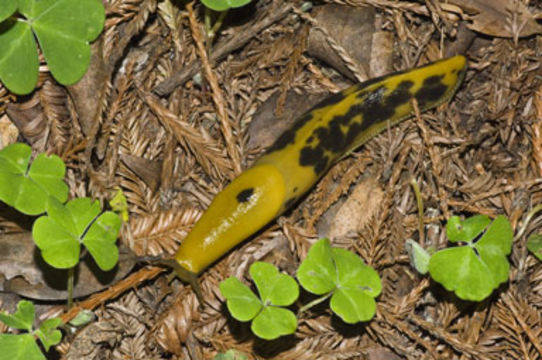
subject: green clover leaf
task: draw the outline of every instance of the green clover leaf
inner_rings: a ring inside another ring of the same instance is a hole
[[[55,345],[59,343],[62,339],[62,335],[58,327],[62,324],[62,320],[59,318],[51,318],[42,322],[42,323],[36,333],[40,339],[43,344],[46,351],[48,351],[50,347]]]
[[[306,258],[299,267],[297,275],[300,284],[309,292],[319,295],[332,293],[330,304],[332,310],[344,321],[348,323],[354,323],[371,319],[375,315],[376,305],[374,298],[381,293],[381,281],[375,270],[364,264],[360,257],[346,250],[338,248],[332,248],[328,239],[321,239],[311,247]]]
[[[6,147],[0,151],[0,199],[9,205],[14,207],[21,212],[30,215],[36,215],[44,212],[47,204],[48,198],[51,196],[62,202],[66,201],[68,193],[68,188],[63,180],[65,173],[65,166],[62,160],[58,156],[54,155],[48,156],[44,154],[38,154],[28,169],[31,156],[31,149],[28,145],[20,143],[16,143]]]
[[[459,223],[462,232],[461,241],[465,241],[468,245],[444,249],[432,255],[429,264],[429,271],[432,278],[443,285],[447,290],[452,291],[460,298],[465,300],[480,301],[487,297],[502,283],[508,281],[509,264],[507,257],[511,250],[513,233],[507,218],[501,215],[494,220],[479,240],[475,241],[476,237],[485,229],[480,226],[487,221],[472,220],[468,219],[462,222],[453,219],[453,225],[456,229]],[[473,228],[469,228],[472,224]]]
[[[41,353],[40,349],[32,334],[0,334],[0,348],[2,351],[0,354],[0,359],[5,360],[46,360],[45,356]]]
[[[20,19],[10,18],[0,24],[0,78],[11,91],[18,94],[26,94],[32,91],[37,81],[38,75],[39,60],[33,33],[37,38],[52,75],[59,82],[64,85],[70,85],[78,81],[84,74],[90,63],[90,49],[89,42],[95,40],[102,31],[105,19],[105,12],[102,2],[98,0],[19,0],[19,12],[27,19]],[[0,15],[5,11],[1,10]]]
[[[215,11],[223,11],[227,10],[231,8],[236,8],[241,7],[251,2],[251,0],[201,0],[202,2],[206,7]]]
[[[100,215],[100,207],[97,201],[93,201],[89,198],[78,198],[68,202],[65,206],[53,199],[48,202],[47,215],[42,216],[36,220],[33,226],[33,236],[36,243],[42,252],[43,259],[52,266],[58,268],[69,268],[74,266],[78,263],[81,243],[85,245],[100,268],[105,271],[112,269],[118,261],[118,249],[115,244],[121,224],[120,218],[112,212],[105,212]]]
[[[289,310],[278,307],[291,305],[299,296],[299,287],[293,278],[287,275],[279,273],[278,269],[271,264],[260,262],[256,262],[248,269],[260,294],[260,299],[245,285],[239,279],[231,277],[220,283],[220,291],[226,299],[228,309],[234,318],[240,321],[248,321],[252,320],[251,329],[258,337],[268,340],[276,339],[280,336],[293,333],[297,327],[297,321],[295,315]]]
[[[14,314],[0,313],[0,321],[1,321],[8,326],[15,329],[26,330],[31,332],[35,314],[34,304],[32,302],[25,300],[21,300],[17,305],[17,310]]]

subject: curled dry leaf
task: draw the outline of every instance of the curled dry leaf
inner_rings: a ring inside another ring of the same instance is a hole
[[[537,23],[537,19],[521,1],[507,0],[450,0],[450,3],[457,5],[463,10],[464,19],[471,21],[470,28],[476,31],[487,35],[501,37],[524,37],[542,33],[542,24]]]
[[[130,155],[121,155],[120,157],[121,159],[131,171],[135,173],[140,179],[144,181],[149,188],[154,192],[155,192],[160,184],[160,175],[162,170],[162,166],[161,162],[155,160],[151,160],[136,156]]]

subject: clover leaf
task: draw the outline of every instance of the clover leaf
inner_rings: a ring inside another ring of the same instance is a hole
[[[33,332],[32,326],[34,321],[35,313],[34,303],[26,300],[21,300],[17,305],[17,310],[14,314],[0,313],[0,321],[4,322],[6,325],[15,329],[25,330],[29,333],[21,334],[0,334],[0,359],[19,360],[40,360],[45,359],[34,339],[34,335],[38,335],[46,350],[60,342],[62,335],[58,328],[63,321],[59,318],[51,318],[46,320],[41,324],[39,329]]]
[[[62,335],[58,327],[62,324],[62,320],[59,318],[50,318],[42,322],[38,330],[36,330],[36,333],[40,339],[43,344],[46,351],[48,351],[50,347],[56,345],[61,341]]]
[[[542,261],[542,235],[538,234],[533,234],[528,238],[527,245],[528,250],[534,254],[538,259]]]
[[[27,19],[17,18],[10,18],[0,24],[0,80],[13,92],[19,94],[26,94],[32,91],[37,81],[38,75],[39,60],[33,33],[34,33],[41,47],[45,59],[54,78],[63,85],[70,85],[78,81],[84,74],[90,63],[90,49],[89,42],[94,40],[102,31],[105,19],[105,12],[102,2],[97,0],[19,0],[19,12]],[[0,10],[0,15],[4,15],[12,10],[13,4],[7,9]]]
[[[451,234],[455,241],[464,241],[466,245],[446,249],[439,251],[432,256],[429,262],[429,271],[432,278],[443,285],[447,290],[452,291],[460,298],[465,300],[480,301],[487,297],[502,283],[508,280],[509,264],[507,257],[511,250],[513,234],[508,220],[503,216],[498,216],[488,228],[489,219],[484,219],[479,215],[462,221],[456,217],[451,218],[447,225],[447,235]],[[478,241],[475,240],[485,229],[485,232]]]
[[[202,2],[206,7],[211,9],[215,11],[223,11],[227,10],[231,8],[236,8],[241,7],[251,2],[251,0],[201,0]]]
[[[31,149],[28,145],[20,143],[16,143],[6,147],[0,151],[0,200],[26,214],[33,215],[44,213],[48,199],[51,196],[61,202],[66,201],[68,193],[68,187],[63,181],[65,173],[65,166],[62,160],[56,155],[47,156],[46,154],[38,154],[29,168]]]
[[[381,281],[375,270],[365,264],[360,257],[344,249],[332,248],[328,239],[321,239],[312,246],[308,253],[306,258],[299,267],[297,274],[300,284],[308,291],[318,295],[331,294],[330,307],[344,321],[348,323],[354,323],[371,319],[375,315],[376,305],[374,298],[381,293]]]
[[[35,313],[34,303],[26,300],[21,300],[17,305],[17,309],[15,313],[11,314],[4,313],[0,313],[0,319],[3,323],[12,328],[17,329],[23,330],[32,331],[32,327],[34,319]]]
[[[35,242],[42,252],[43,259],[52,266],[58,268],[69,268],[74,266],[78,263],[81,243],[85,245],[99,267],[105,271],[112,269],[118,261],[118,249],[115,243],[121,224],[120,218],[114,213],[108,211],[99,215],[101,210],[97,201],[93,201],[89,198],[77,198],[64,205],[53,199],[48,202],[47,215],[42,216],[35,221],[32,232]]]
[[[293,278],[287,275],[279,273],[273,265],[262,262],[256,262],[251,265],[249,271],[258,289],[260,295],[259,299],[246,285],[236,278],[231,277],[220,283],[220,291],[226,299],[228,309],[234,318],[240,321],[248,321],[252,320],[251,329],[258,337],[268,340],[276,339],[280,336],[293,333],[297,327],[297,321],[295,315],[289,310],[278,307],[291,305],[299,296],[299,287]]]

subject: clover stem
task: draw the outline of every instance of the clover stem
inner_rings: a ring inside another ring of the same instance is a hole
[[[70,267],[68,270],[67,288],[68,294],[67,305],[68,309],[72,308],[73,304],[73,295],[74,275],[74,267]]]
[[[298,316],[312,307],[317,305],[322,302],[328,299],[333,293],[333,291],[332,291],[328,293],[327,294],[316,299],[303,306],[299,309],[297,314]]]
[[[542,204],[539,204],[530,211],[528,213],[525,218],[523,225],[517,233],[515,239],[519,239],[523,234],[527,228],[529,224],[530,221],[535,214],[541,210],[542,210]]]
[[[425,245],[424,227],[423,212],[423,199],[422,199],[420,190],[417,182],[415,178],[412,178],[412,179],[410,183],[414,191],[417,203],[418,210],[419,232],[419,243],[423,248]]]
[[[210,55],[210,51],[213,41],[227,14],[228,10],[223,11],[219,13],[218,17],[215,23],[211,27],[211,10],[205,6],[205,11],[204,20],[205,24],[206,42],[206,46],[207,54]]]

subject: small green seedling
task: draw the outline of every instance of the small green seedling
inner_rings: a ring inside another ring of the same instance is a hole
[[[14,329],[27,331],[27,333],[17,334],[0,334],[0,360],[46,360],[35,340],[36,335],[39,339],[47,352],[50,347],[59,343],[62,337],[61,333],[58,329],[62,322],[60,318],[50,318],[41,323],[40,327],[34,330],[33,326],[35,315],[35,311],[33,303],[26,300],[21,300],[17,306],[17,310],[14,314],[0,313],[0,321]]]
[[[33,237],[42,254],[45,261],[55,268],[67,269],[73,267],[79,262],[80,247],[83,243],[100,268],[105,271],[112,269],[118,261],[118,249],[115,243],[121,225],[121,221],[118,215],[109,211],[100,214],[101,210],[97,200],[93,202],[90,198],[79,198],[69,201],[65,206],[54,198],[50,198],[47,208],[47,215],[43,215],[35,221],[32,231]]]
[[[256,296],[252,291],[237,278],[231,277],[220,283],[220,291],[227,300],[227,307],[234,318],[242,322],[252,321],[251,328],[254,333],[261,338],[268,340],[272,340],[281,336],[294,333],[297,327],[297,320],[293,312],[282,307],[291,305],[299,296],[299,287],[295,280],[288,275],[279,273],[278,269],[270,264],[262,262],[255,262],[250,267],[249,272],[256,285],[260,296]]]
[[[410,260],[411,265],[421,274],[424,275],[428,273],[429,269],[429,263],[431,256],[431,251],[425,249],[412,239],[408,239],[405,246]]]
[[[205,13],[204,18],[205,24],[206,38],[206,42],[207,52],[209,53],[212,44],[215,36],[222,24],[229,10],[228,9],[241,7],[251,2],[253,0],[201,0],[205,7]],[[213,10],[219,13],[215,23],[211,26],[211,21],[212,15],[210,10]]]
[[[542,235],[540,234],[533,234],[528,238],[527,245],[528,250],[536,257],[540,260],[542,261]]]
[[[490,224],[490,219],[484,215],[476,215],[463,221],[457,216],[451,217],[446,226],[447,236],[450,242],[464,245],[441,250],[432,255],[429,264],[429,271],[432,278],[443,285],[447,290],[452,291],[461,299],[475,301],[480,301],[486,298],[502,283],[508,281],[509,264],[507,257],[511,250],[513,234],[510,224],[504,215],[499,216]]]
[[[102,31],[105,19],[105,11],[101,0],[0,0],[0,63],[0,79],[8,89],[17,94],[26,94],[31,92],[37,83],[39,66],[38,54],[34,37],[38,40],[45,59],[54,78],[63,85],[70,85],[80,80],[86,71],[90,63],[90,49],[89,42],[95,40]],[[21,16],[13,16],[16,9]]]
[[[316,295],[323,295],[322,301],[331,296],[330,307],[344,322],[352,324],[362,321],[368,321],[374,316],[376,309],[375,297],[381,293],[381,282],[377,272],[365,264],[361,258],[353,253],[341,248],[332,248],[328,239],[321,239],[312,246],[308,253],[306,258],[301,264],[297,273],[298,280],[304,289]]]
[[[36,215],[44,212],[50,196],[61,202],[66,202],[68,194],[68,188],[63,180],[65,173],[65,166],[61,159],[55,155],[48,156],[44,154],[38,154],[30,166],[31,152],[31,148],[27,145],[20,143],[16,143],[6,147],[0,151],[0,200],[22,212],[29,215]]]

